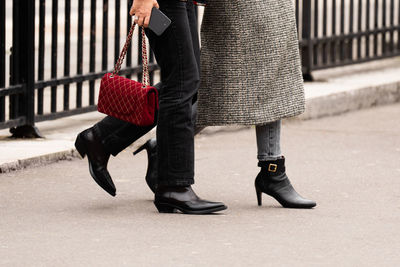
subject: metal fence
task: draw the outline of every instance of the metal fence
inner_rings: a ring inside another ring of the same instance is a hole
[[[296,13],[298,25],[302,58],[303,72],[305,79],[312,80],[312,71],[322,69],[365,62],[400,55],[400,0],[296,0]]]
[[[11,128],[15,137],[32,137],[40,135],[34,126],[36,122],[63,117],[95,110],[100,78],[107,72],[111,70],[125,39],[126,33],[132,22],[128,13],[132,0],[14,0],[0,3],[0,129]],[[296,4],[296,14],[298,25],[304,78],[312,80],[312,71],[320,69],[351,64],[400,55],[400,5],[398,0],[294,0]],[[140,34],[137,34],[132,48],[128,51],[125,64],[120,74],[137,79],[141,78]],[[152,81],[158,71],[152,54],[150,53],[150,71]]]
[[[0,40],[1,44],[0,59],[0,129],[16,127],[10,131],[17,137],[34,137],[40,134],[34,126],[35,122],[54,119],[96,110],[96,100],[101,77],[112,69],[117,58],[133,19],[127,13],[133,0],[92,0],[88,1],[80,0],[75,1],[67,0],[13,0],[6,4],[4,0],[0,2]],[[141,53],[141,34],[136,30],[133,47],[128,49],[124,67],[119,74],[141,80],[141,57],[136,56]],[[149,67],[151,83],[154,78],[154,73],[157,69],[152,52],[150,50]],[[12,13],[12,21],[6,21],[6,10]],[[12,38],[6,28],[7,22],[12,29]],[[6,37],[10,38],[9,43],[10,47],[4,46],[7,42]],[[10,52],[8,65],[6,54]],[[10,79],[6,80],[7,71]],[[111,1],[114,6],[109,6]]]

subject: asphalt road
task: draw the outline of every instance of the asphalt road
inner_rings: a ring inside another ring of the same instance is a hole
[[[152,194],[146,187],[143,177],[146,169],[146,157],[144,153],[133,158],[130,148],[111,160],[109,168],[117,187],[117,197],[113,198],[104,193],[89,177],[86,160],[75,159],[41,167],[0,175],[0,266],[400,266],[400,228],[400,103],[318,120],[286,122],[283,127],[282,145],[287,161],[287,171],[296,189],[305,196],[317,200],[318,206],[311,210],[283,209],[273,199],[265,195],[263,207],[257,207],[253,183],[258,170],[256,158],[255,133],[253,128],[204,134],[196,138],[196,191],[201,197],[225,202],[230,208],[219,215],[200,216],[176,214],[158,214],[152,202]]]

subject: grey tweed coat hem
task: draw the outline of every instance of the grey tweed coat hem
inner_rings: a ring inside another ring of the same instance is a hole
[[[211,126],[235,124],[240,125],[259,125],[285,118],[296,116],[304,112],[305,107],[304,90],[299,53],[294,4],[292,0],[236,0],[209,1],[204,13],[201,34],[202,39],[201,62],[201,82],[198,94],[198,109],[197,126]]]

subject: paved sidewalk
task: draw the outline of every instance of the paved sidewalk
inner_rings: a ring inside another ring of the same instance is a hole
[[[117,196],[112,198],[100,189],[89,176],[86,160],[75,159],[0,175],[0,266],[308,266],[400,266],[400,229],[399,225],[400,215],[400,103],[316,120],[284,122],[282,141],[289,176],[300,193],[317,201],[319,206],[312,210],[283,209],[272,199],[265,195],[263,207],[257,207],[253,183],[258,170],[255,158],[256,149],[254,128],[243,128],[233,132],[223,129],[202,134],[196,140],[196,191],[202,197],[225,202],[230,208],[220,215],[199,216],[175,214],[158,214],[152,202],[152,196],[143,179],[147,165],[145,152],[133,157],[131,147],[111,160],[109,168],[117,187]]]

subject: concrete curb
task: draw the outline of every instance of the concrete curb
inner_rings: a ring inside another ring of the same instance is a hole
[[[48,154],[21,160],[3,164],[0,165],[0,173],[5,173],[23,169],[30,167],[43,166],[41,165],[53,163],[63,160],[71,160],[72,158],[76,158],[80,157],[79,153],[74,149],[67,150]]]
[[[360,89],[336,93],[328,95],[311,98],[306,100],[306,112],[295,118],[289,119],[289,121],[296,120],[306,120],[319,118],[329,116],[337,115],[348,112],[376,106],[390,104],[400,102],[400,82],[394,82]],[[79,158],[80,156],[74,148],[68,150],[52,153],[8,163],[0,164],[0,173],[4,173],[42,165],[57,162],[61,160],[70,160],[73,158]],[[206,135],[215,134],[222,131],[235,131],[248,127],[244,126],[226,127],[221,126],[219,127],[210,127],[203,131],[201,135]],[[155,130],[142,137],[145,140],[155,135]],[[143,142],[138,141],[135,146]]]
[[[355,90],[337,93],[308,99],[306,102],[306,111],[296,119],[304,120],[313,119],[329,116],[337,115],[348,112],[372,107],[400,102],[400,82],[394,82],[396,83],[391,83],[368,87]]]

